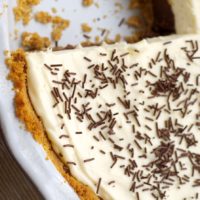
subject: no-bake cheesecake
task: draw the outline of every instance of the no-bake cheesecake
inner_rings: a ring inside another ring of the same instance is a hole
[[[200,63],[200,34],[180,36],[176,35],[146,39],[134,44],[121,43],[83,48],[81,46],[76,48],[57,51],[48,50],[36,52],[24,52],[20,50],[13,53],[7,63],[11,71],[9,77],[14,83],[16,93],[15,102],[17,116],[25,123],[26,127],[33,135],[37,141],[43,145],[53,163],[75,190],[81,199],[128,200],[155,200],[159,199],[174,200],[185,200],[200,199],[200,156],[199,152],[200,144],[200,102],[199,93],[200,75],[199,71]],[[166,23],[157,23],[157,31],[161,29],[173,33],[174,27],[178,33],[198,33],[199,29],[198,22],[198,14],[195,9],[198,5],[198,1],[188,1],[188,4],[183,1],[171,1],[169,5],[165,0],[167,10],[172,18]],[[186,21],[182,22],[182,15],[181,11],[188,10]],[[152,4],[152,10],[156,10],[155,4]]]
[[[26,121],[29,126],[34,126],[33,132],[41,128],[44,130],[54,151],[61,161],[69,167],[70,174],[80,182],[92,189],[89,196],[84,196],[85,199],[93,199],[98,196],[104,199],[128,199],[144,200],[162,199],[173,200],[175,195],[177,200],[188,199],[198,199],[200,183],[199,175],[200,169],[199,138],[200,130],[199,119],[200,113],[199,106],[200,102],[199,95],[200,74],[198,73],[200,64],[199,35],[188,35],[184,36],[171,36],[146,40],[133,44],[122,43],[97,47],[77,48],[72,50],[36,52],[26,53],[21,60],[22,69],[27,71],[23,81],[27,80],[27,92],[31,103],[39,120],[42,124],[40,128],[37,124],[37,120],[28,113]],[[23,109],[24,103],[17,101],[17,106]],[[72,184],[76,190],[76,185]]]

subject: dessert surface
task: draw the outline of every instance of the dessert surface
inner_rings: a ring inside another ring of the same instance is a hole
[[[199,177],[200,161],[199,147],[200,138],[199,133],[200,129],[199,120],[199,94],[200,74],[198,73],[200,61],[199,50],[199,35],[190,35],[186,36],[172,36],[142,41],[133,45],[123,43],[108,45],[53,52],[51,51],[26,53],[28,93],[35,111],[41,120],[54,150],[63,162],[69,166],[71,174],[81,182],[87,185],[98,195],[104,199],[127,199],[146,200],[162,199],[173,200],[175,195],[177,200],[188,199],[198,199],[200,183]]]
[[[198,152],[199,134],[199,76],[198,72],[199,62],[199,35],[190,35],[188,36],[173,36],[143,41],[133,45],[122,43],[109,46],[93,47],[55,52],[50,51],[26,53],[19,51],[15,52],[7,63],[11,68],[10,78],[14,83],[16,94],[15,98],[16,114],[25,123],[26,127],[43,146],[50,158],[64,177],[73,187],[81,199],[96,199],[100,197],[107,199],[127,199],[142,200],[160,199],[173,200],[175,195],[178,199],[199,199],[199,193],[200,181],[198,177],[200,170],[200,156]],[[145,12],[148,26],[154,26],[153,22],[159,19],[155,27],[156,34],[168,34],[175,31],[179,33],[199,33],[198,13],[199,3],[191,0],[187,5],[184,1],[170,1],[171,9],[169,4],[164,4],[165,15],[160,19],[149,1],[143,0],[143,15]],[[41,37],[35,33],[23,33],[22,38],[22,45],[30,50],[41,49],[50,45],[49,38]],[[129,17],[128,24],[137,27],[141,22],[137,16]],[[89,33],[94,29],[83,21],[81,27],[83,32]],[[146,36],[139,34],[139,38],[132,34],[127,41],[136,41]],[[43,20],[43,12],[37,12],[37,21],[46,24]],[[60,40],[62,29],[57,38],[57,31],[54,31],[54,40]],[[124,19],[120,19],[119,27],[124,24]],[[67,20],[68,25],[64,24],[64,30],[72,22]],[[62,25],[63,21],[60,17],[57,23]],[[160,0],[157,9],[164,1]],[[117,36],[115,42],[121,39]],[[56,10],[52,8],[52,12],[56,13]],[[103,29],[101,34],[107,33]],[[89,35],[82,35],[88,39]],[[152,0],[153,4],[157,0]],[[168,18],[167,23],[164,18]]]
[[[200,19],[199,21],[200,15],[200,1],[196,0],[188,0],[190,1],[184,0],[168,0],[171,6],[171,8],[174,14],[174,18],[176,33],[179,34],[185,34],[196,33],[200,33]]]

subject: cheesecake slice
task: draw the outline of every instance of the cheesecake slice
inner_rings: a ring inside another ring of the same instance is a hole
[[[148,11],[148,13],[153,13],[149,16],[152,16],[151,30],[155,33],[159,34],[160,35],[167,35],[172,33],[183,34],[199,33],[200,31],[200,1],[198,0],[151,0],[151,6],[152,12]]]
[[[179,34],[199,33],[200,33],[200,10],[200,1],[198,0],[169,0],[170,5],[174,15],[175,24],[176,32]]]
[[[200,112],[199,86],[200,82],[200,53],[199,49],[200,41],[200,35],[187,35],[185,36],[171,36],[144,40],[135,44],[120,43],[113,45],[105,45],[98,47],[77,48],[72,50],[31,52],[24,55],[26,64],[24,66],[27,82],[27,93],[32,106],[55,153],[59,158],[69,169],[67,173],[81,183],[83,187],[89,186],[92,191],[88,197],[85,193],[84,199],[92,199],[98,196],[106,200],[116,200],[120,199],[127,200],[147,200],[162,199],[171,200],[196,199],[200,198],[200,156],[199,152],[200,144],[200,126],[199,122]],[[77,190],[76,186],[72,182],[73,187]]]

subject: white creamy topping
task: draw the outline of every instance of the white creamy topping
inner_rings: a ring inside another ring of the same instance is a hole
[[[28,65],[27,72],[28,91],[35,110],[42,121],[48,136],[52,143],[54,150],[62,155],[63,162],[67,163],[73,176],[85,184],[89,185],[96,193],[106,200],[151,200],[163,198],[169,200],[200,199],[200,156],[199,152],[200,132],[199,118],[200,114],[199,106],[200,102],[199,91],[200,78],[199,74],[200,64],[200,53],[199,49],[200,39],[199,35],[190,35],[188,36],[174,36],[144,40],[135,44],[129,44],[121,43],[113,45],[105,45],[98,47],[78,48],[73,50],[38,52],[27,53],[26,57]]]
[[[200,1],[198,0],[169,0],[170,4],[171,4],[173,13],[174,13],[175,23],[176,33],[181,34],[200,33]]]

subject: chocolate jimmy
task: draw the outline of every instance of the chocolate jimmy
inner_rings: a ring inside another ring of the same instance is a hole
[[[63,84],[64,83],[60,81],[52,80],[53,83],[59,84]]]
[[[74,148],[74,145],[69,144],[65,144],[64,146],[63,144],[63,147],[67,147]]]
[[[52,64],[49,66],[54,67],[62,67],[64,65],[60,64]]]
[[[115,183],[114,179],[113,181],[108,182],[108,185],[114,184]]]
[[[95,136],[93,136],[94,139],[98,142],[99,142],[99,139]]]
[[[57,87],[53,87],[54,94],[57,96],[55,97],[58,97],[63,103],[63,100],[59,92],[59,89]]]
[[[86,82],[87,76],[87,74],[85,74],[83,80],[82,84],[82,88],[84,88]]]
[[[83,57],[86,61],[91,62],[93,61],[87,57]]]
[[[163,43],[163,45],[167,45],[172,43],[172,41],[168,41],[168,42]]]
[[[49,70],[52,71],[52,68],[46,64],[43,65]]]
[[[80,112],[80,111],[75,105],[71,105],[72,109],[73,107],[75,111],[76,110],[79,114]]]
[[[135,188],[136,182],[133,182],[130,189],[131,192],[135,192]]]
[[[91,37],[85,34],[83,34],[83,37],[87,39],[90,39]]]
[[[75,132],[75,134],[83,134],[83,132],[82,131],[79,131]]]
[[[64,123],[63,123],[60,128],[61,129],[63,129],[65,125]]]
[[[115,48],[112,52],[111,57],[111,61],[114,61],[116,59],[115,54],[116,54],[116,50]]]
[[[200,76],[200,75],[197,75],[196,78],[196,86],[199,86],[200,82],[199,78]]]
[[[125,18],[122,18],[119,23],[118,26],[118,27],[122,27],[120,26],[125,22]]]
[[[60,139],[65,138],[69,138],[69,136],[67,135],[60,135],[59,137]]]
[[[97,185],[96,192],[97,195],[99,192],[100,187],[102,179],[103,178],[99,178]]]
[[[56,103],[59,103],[59,101],[56,94],[54,90],[52,90],[51,93],[54,98],[56,101]]]
[[[101,53],[98,55],[103,56],[107,56],[107,54],[105,53]]]
[[[63,119],[63,116],[61,114],[57,114],[58,117],[62,119]]]
[[[138,192],[136,192],[136,194],[137,200],[140,200],[140,197]]]
[[[103,35],[105,34],[107,30],[106,29],[102,29],[101,36],[105,36]]]
[[[94,158],[89,158],[91,159],[86,159],[82,161],[85,163],[90,162],[96,159]]]
[[[134,139],[134,142],[140,150],[141,148],[142,150],[142,148],[136,139],[135,141]]]
[[[101,150],[98,150],[101,152],[99,153],[106,154],[105,151]]]
[[[51,71],[51,74],[55,76],[56,75],[58,75],[58,73]]]
[[[120,151],[124,150],[122,149],[124,148],[116,144],[114,144],[114,149],[116,149]]]
[[[161,53],[161,51],[159,51],[156,57],[155,62],[159,62],[160,57]]]
[[[75,162],[67,161],[67,164],[70,165],[76,165],[76,163]]]

